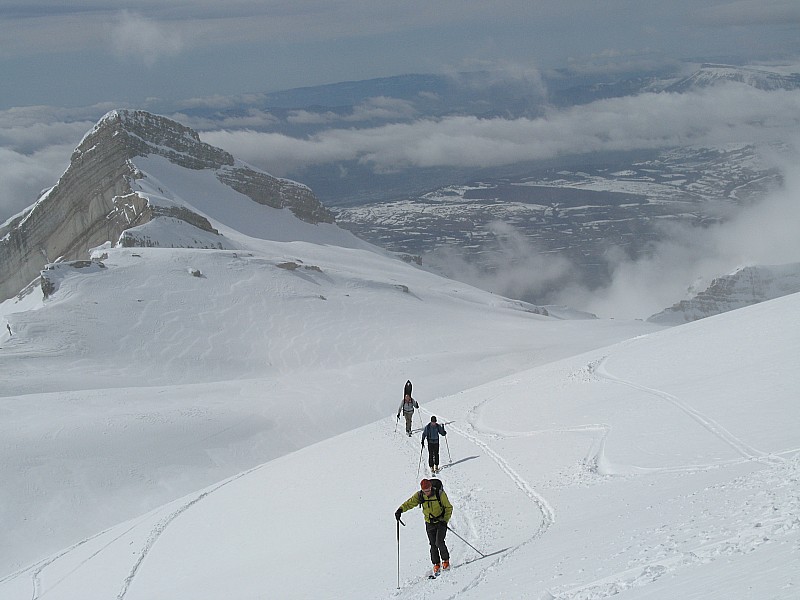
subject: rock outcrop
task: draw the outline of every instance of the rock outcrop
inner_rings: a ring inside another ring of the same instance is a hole
[[[201,142],[196,132],[172,120],[142,111],[120,111],[108,112],[84,138],[72,155],[70,165],[54,187],[47,191],[27,210],[0,228],[0,301],[12,297],[37,277],[46,264],[58,261],[87,259],[87,251],[108,241],[119,243],[123,232],[159,217],[171,217],[212,235],[219,235],[206,218],[184,207],[156,205],[133,190],[131,183],[142,176],[132,161],[135,157],[157,154],[187,169],[213,169],[220,181],[262,205],[289,209],[297,218],[310,223],[334,223],[334,217],[321,204],[308,187],[288,180],[273,177],[237,161],[228,152]],[[137,236],[124,236],[124,245],[137,245]]]
[[[714,279],[709,287],[692,298],[678,303],[648,318],[646,321],[662,325],[676,325],[700,319],[794,293],[800,292],[800,262],[791,264],[774,266],[751,266],[740,269],[729,275]]]

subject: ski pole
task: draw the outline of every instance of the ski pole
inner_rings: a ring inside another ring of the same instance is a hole
[[[449,447],[449,443],[447,439],[447,435],[443,436],[446,442],[446,445],[448,453],[449,464],[452,464],[452,459],[450,453]]]
[[[400,589],[400,539],[399,528],[401,524],[404,526],[406,525],[399,519],[397,519],[397,542],[398,572],[398,580],[397,589]]]
[[[458,533],[451,529],[449,525],[447,525],[447,529],[450,531],[470,547],[481,555],[481,557],[485,557],[486,555],[481,552],[476,548],[473,546],[468,542],[461,536]]]
[[[421,447],[419,461],[418,466],[417,479],[419,476],[419,472],[421,467],[422,453],[423,455],[424,446],[424,442],[422,442]]]
[[[397,427],[399,422],[399,414],[398,412],[396,419],[396,423],[394,433],[396,434]]]

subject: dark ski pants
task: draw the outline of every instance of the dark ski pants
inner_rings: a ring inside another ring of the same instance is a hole
[[[447,522],[426,523],[426,530],[430,545],[430,551],[431,559],[433,564],[439,564],[441,560],[449,561],[449,552],[445,543],[445,538],[447,531]]]
[[[404,412],[405,419],[406,425],[406,434],[411,433],[412,429],[412,426],[413,412]]]
[[[428,441],[429,458],[428,463],[430,468],[432,468],[439,465],[439,442],[432,442]]]

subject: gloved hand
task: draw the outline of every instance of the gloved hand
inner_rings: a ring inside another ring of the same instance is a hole
[[[400,413],[397,413],[397,417],[395,417],[399,420]]]
[[[398,508],[398,509],[395,513],[396,520],[399,521],[401,517],[402,512],[403,512],[401,508]]]

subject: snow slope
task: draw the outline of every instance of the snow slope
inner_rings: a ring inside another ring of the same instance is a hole
[[[797,598],[800,572],[800,404],[798,293],[668,330],[641,322],[556,319],[535,314],[531,308],[427,273],[360,244],[335,245],[306,228],[302,241],[278,241],[239,234],[233,227],[241,212],[215,214],[208,196],[191,199],[236,246],[225,250],[134,248],[98,250],[105,268],[58,270],[58,291],[43,304],[32,296],[0,306],[0,500],[5,535],[0,540],[0,599],[424,598],[759,598]],[[397,526],[392,512],[415,491],[425,471],[417,435],[432,413],[449,428],[441,476],[455,508],[448,540],[455,568],[437,581],[424,578],[430,566],[420,510],[404,514],[405,527]],[[403,435],[395,419],[401,387],[409,377],[421,406],[413,439]],[[151,165],[142,188],[163,192],[186,174]]]
[[[257,466],[95,535],[0,581],[2,597],[95,598],[283,598],[599,598],[797,598],[800,568],[800,496],[796,394],[800,378],[787,364],[800,348],[797,325],[787,327],[800,302],[798,294],[549,363],[424,403],[425,421],[432,411],[449,427],[442,478],[456,509],[450,526],[486,556],[482,557],[450,533],[448,539],[456,567],[437,581],[426,580],[427,546],[419,511],[405,514],[399,547],[400,590],[394,508],[416,490],[419,442],[395,431],[391,416]],[[740,334],[761,333],[744,344]]]

